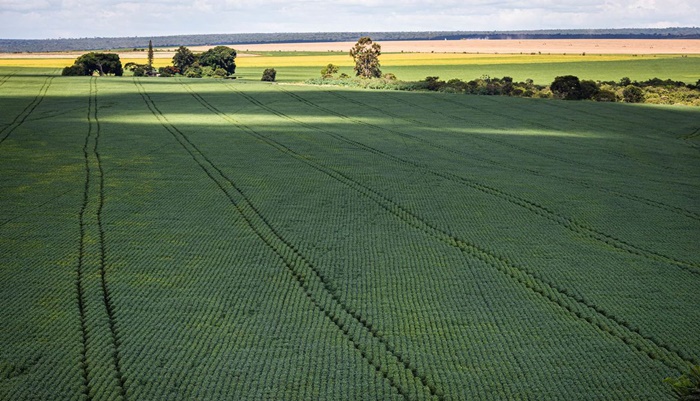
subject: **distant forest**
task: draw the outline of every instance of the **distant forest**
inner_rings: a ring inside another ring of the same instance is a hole
[[[0,52],[45,52],[85,50],[107,50],[145,48],[151,39],[155,47],[242,44],[355,41],[363,36],[369,36],[376,41],[418,40],[503,39],[700,39],[700,27],[687,28],[639,29],[600,29],[542,30],[504,31],[441,31],[419,32],[328,32],[306,33],[255,33],[158,36],[152,37],[82,38],[29,40],[25,39],[0,39]]]

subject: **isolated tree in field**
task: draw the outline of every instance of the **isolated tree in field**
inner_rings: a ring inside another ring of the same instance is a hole
[[[152,42],[153,41],[149,40],[147,59],[148,70],[150,71],[153,70],[153,64],[154,54],[153,49]]]
[[[262,75],[261,81],[263,81],[274,82],[276,78],[276,70],[272,68],[268,68],[266,69],[265,69]]]
[[[172,62],[173,62],[173,66],[183,73],[191,66],[195,63],[196,59],[194,53],[184,46],[180,46],[173,57]]]
[[[73,66],[64,68],[63,75],[79,75],[92,76],[96,70],[100,76],[111,74],[118,76],[123,75],[123,70],[121,62],[118,55],[113,53],[99,53],[91,52],[82,55],[76,59]]]
[[[199,57],[199,63],[203,66],[208,66],[214,68],[222,68],[229,74],[234,74],[236,66],[235,61],[237,54],[236,50],[225,46],[217,46],[203,53]]]
[[[381,54],[381,47],[378,43],[374,43],[369,37],[361,37],[350,51],[350,54],[353,58],[355,62],[355,69],[356,75],[364,78],[381,77],[379,58]]]
[[[339,67],[331,63],[328,64],[328,65],[321,70],[321,76],[324,78],[332,78],[334,74],[338,73]]]

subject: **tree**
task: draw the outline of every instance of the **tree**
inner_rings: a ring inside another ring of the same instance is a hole
[[[596,97],[600,90],[600,88],[597,82],[590,80],[580,80],[581,92],[581,99],[592,99]]]
[[[334,74],[338,73],[339,67],[331,63],[328,64],[328,65],[321,70],[321,76],[324,78],[332,78]]]
[[[361,37],[350,51],[350,54],[353,58],[355,62],[355,69],[356,75],[364,78],[381,77],[380,63],[378,58],[381,54],[381,46],[377,43],[373,43],[370,37]]]
[[[118,55],[113,53],[99,53],[91,52],[82,55],[76,59],[73,66],[64,68],[63,75],[79,75],[92,76],[96,70],[100,76],[108,74],[114,74],[115,76],[119,76],[123,75],[123,70],[121,62]],[[81,74],[77,74],[80,70]]]
[[[237,54],[236,50],[225,46],[217,46],[203,53],[199,57],[199,63],[203,66],[208,66],[214,68],[222,68],[230,75],[235,73],[236,66],[235,61]]]
[[[187,69],[195,63],[196,59],[194,53],[184,46],[180,46],[173,57],[172,61],[174,67],[184,73]]]
[[[570,75],[565,76],[557,76],[550,86],[550,89],[555,96],[567,100],[577,100],[581,99],[583,94],[580,81],[578,77]]]
[[[151,71],[153,70],[153,64],[154,54],[153,49],[152,42],[153,41],[149,40],[147,60],[148,70]]]
[[[624,88],[622,93],[624,101],[628,103],[639,103],[644,101],[644,93],[641,88],[633,85],[629,85]]]
[[[265,69],[262,75],[261,81],[263,81],[274,82],[276,78],[276,70],[272,68],[267,68],[269,69]]]

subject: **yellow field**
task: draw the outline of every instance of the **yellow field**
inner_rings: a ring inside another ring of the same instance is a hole
[[[72,65],[75,61],[75,57],[71,58],[42,58],[38,55],[33,57],[23,58],[0,58],[0,67],[16,67],[39,68],[61,68]],[[120,58],[123,65],[129,62],[144,64],[147,62],[146,58]],[[156,59],[154,61],[154,67],[160,67],[172,64],[170,59]]]

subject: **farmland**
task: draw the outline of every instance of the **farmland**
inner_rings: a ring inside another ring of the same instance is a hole
[[[572,74],[586,80],[617,81],[624,77],[640,81],[656,78],[674,80],[694,84],[700,79],[700,47],[697,40],[679,40],[619,41],[609,40],[589,41],[585,40],[565,41],[552,40],[544,44],[538,41],[462,41],[392,42],[382,43],[384,53],[381,57],[382,71],[394,73],[400,80],[417,81],[429,76],[438,76],[445,81],[455,78],[468,81],[486,75],[493,77],[511,76],[517,81],[534,80],[536,84],[549,85],[556,76]],[[240,52],[236,61],[238,79],[259,80],[264,69],[276,68],[279,82],[296,82],[320,77],[320,70],[331,62],[340,67],[340,73],[353,74],[353,61],[348,52],[352,43],[312,43],[306,44],[250,45],[233,46]],[[39,70],[50,68],[61,68],[71,65],[81,52],[41,53],[0,54],[0,68],[33,68]],[[171,63],[175,49],[163,48],[155,52],[154,66],[161,67]],[[146,52],[119,51],[122,62],[146,63]],[[192,47],[196,51],[202,51],[210,47]],[[662,49],[670,53],[658,54]]]
[[[35,70],[12,67],[0,68],[0,323],[0,399],[127,400],[332,400],[673,399],[662,379],[679,375],[700,361],[700,258],[696,247],[700,227],[700,111],[696,108],[471,96],[412,92],[364,91],[246,81],[138,78],[58,77],[45,65]]]

